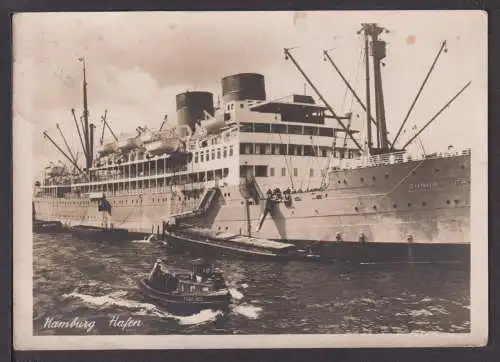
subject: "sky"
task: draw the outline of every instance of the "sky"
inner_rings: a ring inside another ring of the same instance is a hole
[[[32,123],[33,161],[36,168],[41,169],[50,161],[64,158],[41,134],[45,130],[63,146],[55,124],[60,125],[75,153],[81,149],[70,111],[73,107],[80,116],[82,108],[82,63],[77,60],[82,56],[86,58],[90,117],[97,124],[96,141],[100,138],[101,126],[100,117],[107,108],[109,122],[115,133],[132,133],[138,125],[158,128],[167,113],[170,124],[175,125],[175,95],[188,90],[213,91],[215,101],[221,94],[221,77],[242,72],[255,72],[265,75],[267,99],[276,99],[295,93],[306,93],[318,98],[292,63],[284,57],[283,48],[293,48],[292,54],[338,114],[353,112],[360,115],[359,123],[352,126],[360,128],[365,116],[331,66],[323,60],[322,49],[329,49],[331,56],[364,101],[364,66],[359,64],[362,39],[357,33],[363,22],[376,22],[390,31],[381,36],[387,43],[387,57],[382,71],[389,139],[394,137],[443,41],[447,41],[447,52],[442,54],[408,122],[409,126],[421,127],[463,86],[470,80],[472,85],[420,136],[426,152],[443,151],[451,144],[457,149],[472,147],[482,133],[473,130],[486,124],[486,70],[487,47],[485,14],[480,12],[350,12],[221,12],[39,13],[17,15],[14,19],[14,122],[28,122]],[[398,139],[399,146],[411,136],[406,132]]]

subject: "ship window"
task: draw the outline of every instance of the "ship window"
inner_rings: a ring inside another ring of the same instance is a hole
[[[462,165],[460,166],[463,171],[465,168],[465,167],[466,166]]]
[[[298,175],[298,169],[296,168],[295,167],[293,171],[294,177],[297,177]]]
[[[195,155],[194,162],[197,163],[198,163],[198,152],[196,152]]]
[[[393,204],[393,208],[397,208],[397,204]]]
[[[361,176],[360,180],[363,184],[364,181],[364,178],[362,177]]]
[[[422,202],[422,206],[426,206],[426,202]]]
[[[341,184],[341,181],[339,180],[336,182],[339,184]]]
[[[412,171],[412,175],[416,175],[416,171]]]
[[[268,124],[263,124],[255,123],[254,126],[254,132],[259,133],[269,133],[270,131],[270,125]]]
[[[303,134],[303,131],[301,126],[289,125],[288,128],[288,133],[290,134],[294,134],[299,135]]]
[[[356,205],[355,208],[354,208],[357,213],[359,210],[359,209]]]
[[[441,170],[438,168],[436,168],[435,171],[437,173]]]
[[[385,174],[385,179],[388,179],[389,177],[389,175],[387,174]]]
[[[215,158],[215,149],[212,149],[211,152],[211,159],[214,160]]]
[[[267,166],[255,166],[255,176],[258,177],[267,177]]]
[[[374,210],[377,210],[377,206],[375,204],[373,207]]]
[[[203,162],[204,160],[204,156],[203,152],[201,153],[200,154],[200,162]]]
[[[233,147],[232,144],[229,148],[229,156],[233,156]]]
[[[275,169],[274,168],[270,168],[269,171],[270,171],[270,175],[271,177],[275,176]]]
[[[271,127],[271,131],[272,133],[285,134],[287,131],[286,125],[278,124],[272,124]]]
[[[450,204],[450,200],[447,200],[446,203],[449,204]]]
[[[310,169],[310,177],[314,177],[314,169]]]
[[[372,178],[373,181],[376,181],[376,177],[374,175]]]
[[[217,159],[220,159],[221,157],[221,151],[219,147],[217,150]]]
[[[240,125],[240,132],[253,132],[253,124],[251,123],[241,122]]]
[[[227,156],[227,149],[228,148],[224,147],[223,152],[223,158],[226,158]]]
[[[408,203],[408,207],[411,207],[413,205],[410,203]]]
[[[282,177],[286,176],[286,168],[282,168],[281,171],[281,175]]]
[[[334,133],[333,129],[331,128],[319,128],[319,136],[333,137]]]
[[[242,102],[240,105],[240,108],[244,108],[244,104]]]

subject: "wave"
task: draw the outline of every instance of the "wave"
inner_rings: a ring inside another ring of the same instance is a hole
[[[244,316],[250,319],[256,319],[260,316],[259,315],[263,308],[255,306],[246,304],[241,304],[243,305],[238,305],[233,308],[233,312]]]
[[[135,311],[134,315],[139,316],[151,316],[169,319],[177,320],[180,325],[195,325],[202,324],[214,321],[219,317],[223,315],[223,312],[219,310],[215,311],[209,309],[200,311],[199,313],[188,316],[178,316],[160,309],[153,304],[149,303],[141,302],[123,298],[128,293],[125,291],[117,291],[115,292],[101,296],[95,296],[74,292],[62,295],[63,299],[79,299],[88,306],[105,307],[120,307]]]
[[[229,293],[230,291],[231,297],[235,300],[240,300],[244,298],[244,297],[243,293],[242,293],[235,288],[229,288]]]
[[[206,309],[199,312],[199,313],[189,316],[180,317],[182,316],[176,316],[177,321],[178,320],[180,325],[197,325],[215,321],[217,318],[222,316],[223,312],[219,310]]]

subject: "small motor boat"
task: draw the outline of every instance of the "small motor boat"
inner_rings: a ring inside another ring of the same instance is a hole
[[[191,314],[196,313],[204,309],[225,310],[228,308],[231,302],[231,295],[225,282],[221,271],[215,268],[201,259],[192,260],[192,271],[188,270],[169,268],[164,264],[162,260],[158,259],[155,263],[149,277],[140,279],[138,285],[141,292],[149,298],[168,310],[176,313]]]
[[[64,229],[62,223],[58,221],[49,221],[33,220],[33,232],[36,233],[58,233],[64,231]]]

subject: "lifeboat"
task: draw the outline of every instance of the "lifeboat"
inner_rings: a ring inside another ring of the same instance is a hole
[[[177,151],[181,148],[181,141],[177,138],[170,138],[168,139],[159,139],[151,142],[144,145],[144,147],[149,155],[154,156],[166,153],[173,153]]]
[[[49,166],[47,170],[47,174],[50,176],[62,176],[65,172],[65,167],[63,166]]]
[[[204,309],[227,309],[231,302],[231,296],[228,288],[225,282],[221,271],[215,268],[201,259],[192,260],[192,269],[188,270],[168,268],[161,259],[156,261],[148,277],[140,279],[138,283],[139,290],[148,298],[154,301],[159,305],[177,313],[190,314],[196,313]]]
[[[117,144],[116,142],[113,142],[105,144],[98,149],[98,151],[97,151],[100,156],[105,156],[114,153],[117,149]]]
[[[155,133],[148,129],[145,129],[138,137],[138,145],[140,146],[144,146],[144,145],[149,143],[155,141],[157,136],[156,135]]]
[[[117,149],[121,151],[122,152],[127,152],[138,147],[137,141],[136,137],[130,137],[132,138],[128,138],[117,141]]]

